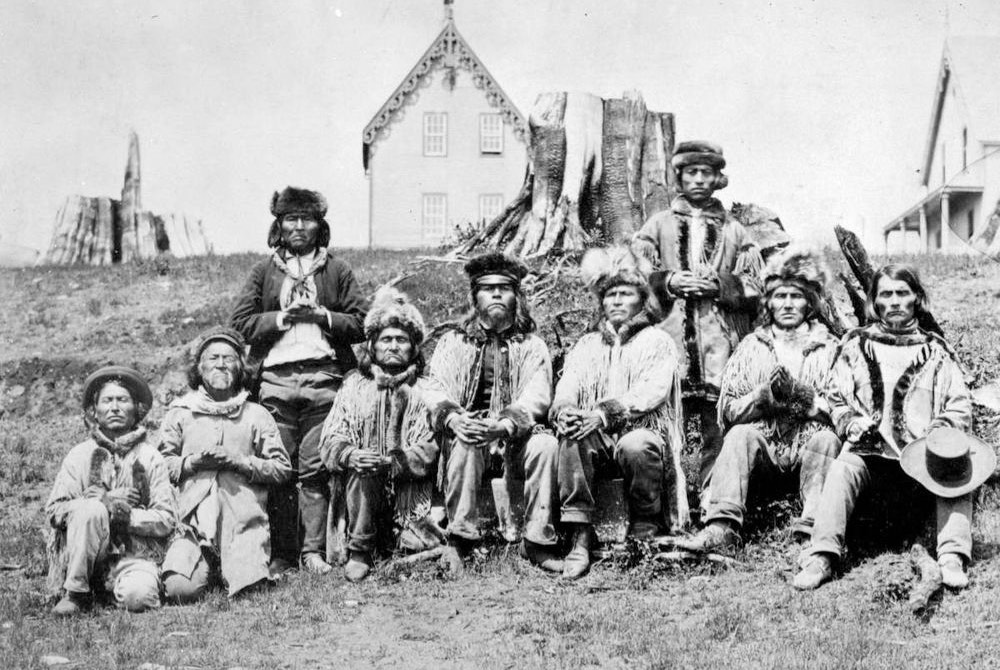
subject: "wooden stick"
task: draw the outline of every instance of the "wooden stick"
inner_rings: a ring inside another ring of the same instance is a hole
[[[674,550],[672,551],[661,552],[654,555],[654,560],[665,562],[679,562],[687,560],[705,560],[717,563],[731,567],[736,566],[743,565],[743,563],[732,558],[716,553],[699,553],[683,550]]]
[[[393,559],[387,563],[385,569],[389,571],[418,564],[424,562],[440,558],[444,555],[446,548],[444,545],[430,549]]]
[[[928,606],[935,593],[941,589],[942,583],[942,574],[939,564],[931,557],[923,546],[919,543],[913,545],[910,551],[910,560],[920,574],[920,579],[911,592],[908,603],[912,612],[916,614],[922,613]]]

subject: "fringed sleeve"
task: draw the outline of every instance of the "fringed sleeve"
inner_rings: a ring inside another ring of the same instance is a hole
[[[659,215],[654,215],[647,220],[640,230],[634,233],[630,246],[634,254],[649,261],[655,269],[662,268],[659,246],[659,233],[664,217]]]
[[[404,414],[404,443],[402,448],[405,455],[406,465],[408,472],[404,473],[404,477],[412,479],[424,478],[430,474],[439,452],[427,415],[427,409],[422,397],[419,386],[415,386],[410,389],[409,403]]]
[[[348,376],[338,394],[324,423],[320,440],[320,454],[322,462],[332,472],[344,472],[351,453],[361,447],[361,427],[358,425],[352,405],[358,401],[360,374],[355,373]]]
[[[942,346],[940,353],[944,360],[934,382],[934,393],[940,400],[940,407],[928,425],[927,432],[936,427],[950,427],[962,430],[970,430],[972,421],[972,413],[971,394],[964,380],[961,368],[948,352]]]
[[[678,354],[673,341],[664,331],[652,327],[644,330],[629,346],[640,347],[643,352],[641,368],[632,376],[628,390],[618,398],[611,398],[622,406],[627,414],[628,420],[632,421],[657,409],[670,399],[678,371]],[[602,401],[610,400],[605,397]]]
[[[443,433],[445,421],[452,412],[464,412],[461,395],[470,375],[473,361],[461,350],[473,348],[462,346],[463,334],[457,331],[452,331],[444,334],[438,342],[428,367],[428,374],[420,380],[419,384],[428,410],[431,424],[436,432]]]
[[[588,333],[579,339],[569,351],[564,361],[561,377],[556,385],[554,396],[549,413],[549,422],[554,424],[560,413],[567,409],[580,407],[581,389],[583,374],[587,366],[594,363],[588,360],[584,353],[588,341],[595,336]]]
[[[720,271],[720,291],[717,302],[730,310],[742,312],[752,316],[756,315],[760,297],[763,293],[761,275],[764,264],[759,248],[750,239],[746,231],[738,222],[729,221],[726,227],[734,232],[733,238],[726,234],[726,240],[734,239],[737,249],[732,268],[729,272]]]
[[[859,341],[853,332],[846,335],[840,344],[838,354],[834,362],[828,383],[824,394],[830,407],[830,418],[837,433],[842,439],[846,439],[847,428],[853,420],[868,414],[857,405],[854,369],[860,364]]]
[[[767,395],[763,387],[775,366],[776,362],[774,355],[759,339],[754,333],[742,340],[733,354],[727,362],[722,376],[718,406],[718,420],[723,433],[734,425],[749,423],[765,417],[770,407],[766,400]]]
[[[500,412],[500,417],[512,419],[516,428],[515,437],[521,438],[529,434],[535,424],[544,422],[552,401],[552,367],[550,355],[544,341],[536,335],[528,335],[523,344],[523,353],[516,361],[512,360],[512,368],[516,365],[517,385],[513,390],[511,404]]]

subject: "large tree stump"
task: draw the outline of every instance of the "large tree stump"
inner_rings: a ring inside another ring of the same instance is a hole
[[[636,91],[628,91],[622,99],[611,99],[604,101],[604,120],[602,154],[603,165],[600,194],[600,217],[604,224],[601,233],[609,240],[620,241],[628,238],[641,227],[644,221],[643,211],[641,158],[645,139],[647,110],[641,95]]]
[[[676,191],[675,174],[670,164],[675,143],[673,114],[668,113],[648,112],[646,116],[644,144],[642,155],[642,205],[644,218],[648,218],[654,214],[667,209]]]
[[[119,258],[120,262],[129,262],[135,258],[142,258],[138,236],[140,226],[139,222],[141,214],[141,179],[138,137],[134,131],[130,134],[128,155],[121,198],[119,225],[121,233],[121,237]]]

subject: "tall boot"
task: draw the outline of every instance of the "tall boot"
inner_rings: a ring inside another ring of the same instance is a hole
[[[590,552],[592,540],[592,524],[574,524],[574,532],[572,542],[572,548],[565,558],[562,573],[563,578],[570,579],[578,579],[589,571],[590,563]]]
[[[326,544],[326,527],[329,502],[327,489],[322,487],[303,485],[299,488],[299,509],[303,528],[302,563],[305,569],[316,574],[328,574],[332,569],[325,558]]]

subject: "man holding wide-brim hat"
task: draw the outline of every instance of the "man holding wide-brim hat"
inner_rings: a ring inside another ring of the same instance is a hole
[[[814,589],[832,577],[833,564],[842,557],[847,524],[861,494],[871,488],[903,490],[910,498],[921,494],[913,479],[934,495],[937,533],[937,556],[945,586],[963,589],[968,583],[965,568],[971,557],[972,491],[991,474],[996,460],[990,448],[966,434],[971,424],[971,398],[954,352],[945,340],[918,327],[917,321],[928,300],[915,269],[903,265],[886,265],[874,275],[866,300],[872,323],[847,334],[841,342],[833,367],[829,396],[831,418],[846,447],[830,468],[817,511],[811,545],[793,582],[796,589]]]
[[[130,611],[141,611],[160,606],[160,564],[166,551],[168,539],[175,529],[177,515],[175,497],[165,462],[147,437],[146,428],[141,424],[152,404],[152,394],[146,382],[136,370],[120,366],[105,366],[85,379],[83,394],[84,419],[91,437],[71,449],[61,464],[44,511],[53,531],[49,538],[49,589],[55,594],[63,593],[52,613],[61,616],[75,615],[93,603],[94,587],[112,592],[118,605]]]

